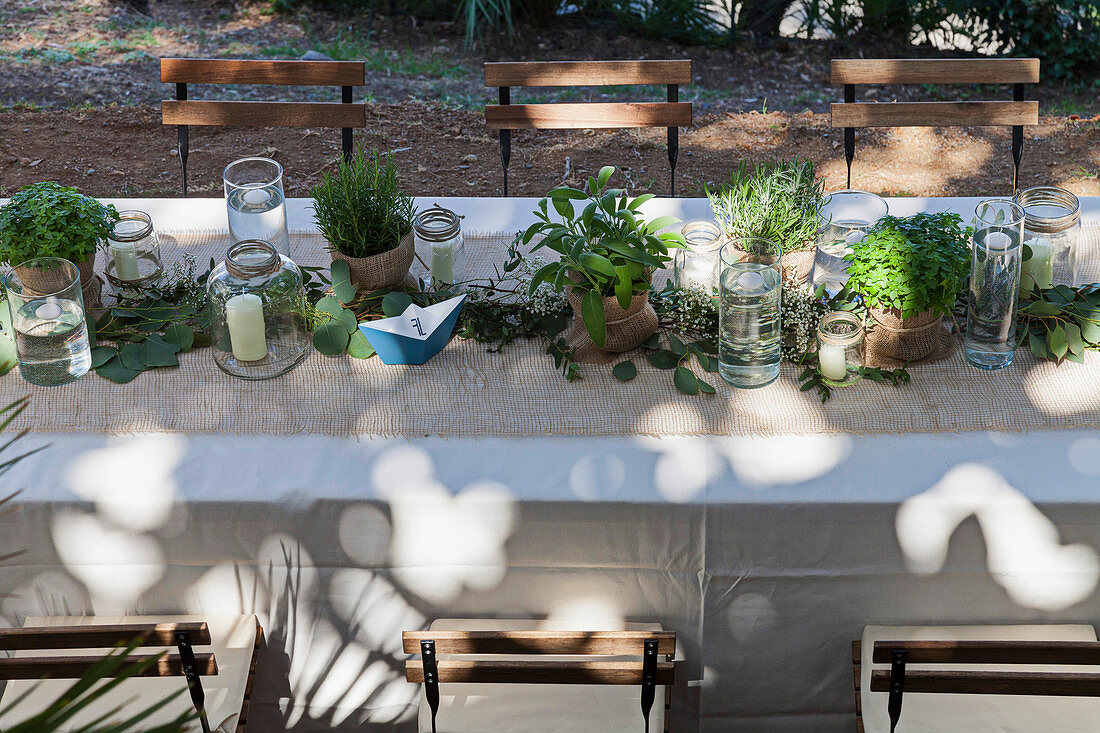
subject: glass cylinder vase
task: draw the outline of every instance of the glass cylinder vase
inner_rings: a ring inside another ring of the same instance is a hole
[[[91,365],[91,354],[79,270],[72,262],[61,258],[44,257],[28,260],[18,265],[3,279],[16,347],[19,370],[26,381],[39,386],[54,386],[71,382],[88,372]]]
[[[869,229],[888,213],[888,204],[884,199],[874,194],[855,190],[841,190],[828,195],[818,215],[819,220],[812,280],[814,286],[825,284],[827,289],[834,292],[842,287],[848,280],[846,255],[852,251],[852,247],[864,237]]]
[[[466,280],[466,269],[464,241],[459,217],[452,211],[436,205],[419,213],[414,220],[415,244],[430,249],[430,278],[434,287],[447,288]]]
[[[720,249],[719,280],[719,376],[734,387],[753,388],[767,385],[778,378],[781,354],[781,246],[763,238],[732,239]]]
[[[970,364],[983,369],[999,369],[1012,363],[1016,344],[1016,321],[1019,297],[1024,221],[1025,214],[1020,206],[1008,199],[982,201],[975,210],[972,261],[968,311],[964,344],[964,356]]]
[[[283,170],[278,162],[267,158],[254,157],[237,160],[225,168],[223,176],[231,243],[249,240],[262,240],[270,243],[280,255],[290,256],[290,249],[283,184]]]
[[[693,221],[684,225],[681,231],[686,243],[686,247],[676,249],[674,254],[673,275],[673,284],[678,288],[685,289],[696,288],[712,296],[718,289],[718,278],[719,253],[722,243],[722,232],[716,223],[709,221]]]
[[[1021,291],[1026,292],[1037,288],[1046,289],[1058,284],[1076,286],[1076,251],[1080,228],[1080,202],[1074,194],[1058,187],[1041,186],[1020,190],[1013,199],[1024,210],[1024,248],[1021,269]]]
[[[143,211],[127,210],[120,212],[108,238],[108,256],[104,272],[107,279],[116,290],[124,293],[136,291],[157,281],[163,274],[158,238],[149,215]]]
[[[212,271],[207,286],[211,325],[212,351],[217,366],[233,376],[253,380],[268,379],[289,371],[305,357],[310,347],[310,336],[306,322],[307,308],[301,271],[290,259],[278,253],[269,242],[248,239],[231,246],[224,261]]]
[[[819,372],[826,383],[832,386],[846,386],[854,383],[862,377],[864,332],[862,321],[851,312],[835,311],[824,315],[818,325],[818,358]]]

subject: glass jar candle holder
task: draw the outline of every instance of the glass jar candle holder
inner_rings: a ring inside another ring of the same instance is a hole
[[[108,239],[108,255],[104,273],[109,283],[117,290],[125,294],[129,291],[138,291],[160,279],[163,273],[158,238],[148,213],[135,210],[119,212],[119,219],[114,225]]]
[[[720,250],[719,282],[719,376],[728,383],[738,388],[752,388],[765,386],[778,378],[781,355],[781,246],[763,238],[730,239]]]
[[[864,237],[869,229],[888,213],[888,203],[876,194],[854,190],[841,190],[828,195],[820,211],[812,279],[814,286],[824,284],[831,291],[839,290],[848,280],[846,255],[852,252],[852,247]]]
[[[224,169],[223,178],[231,243],[249,240],[259,240],[269,242],[280,255],[290,256],[290,249],[283,184],[283,172],[280,163],[266,158],[254,157],[237,160]]]
[[[719,251],[723,242],[723,233],[716,223],[709,221],[693,221],[684,225],[681,231],[686,241],[686,247],[675,249],[673,268],[673,283],[675,287],[683,289],[699,289],[710,295],[717,293],[718,287],[718,279]]]
[[[863,325],[859,318],[850,312],[836,311],[827,314],[822,318],[818,326],[818,365],[823,381],[832,386],[847,386],[860,380],[862,376],[864,332]]]
[[[91,354],[79,270],[72,262],[61,258],[43,257],[26,261],[16,266],[4,279],[7,303],[10,314],[20,373],[28,383],[43,386],[54,386],[71,382],[88,372],[91,365]]]
[[[970,364],[983,369],[999,369],[1012,363],[1016,344],[1016,324],[1020,287],[1023,234],[1025,211],[1009,199],[994,199],[981,202],[975,211],[969,299],[964,344],[964,356]]]
[[[430,248],[430,278],[434,287],[448,288],[467,279],[463,234],[461,230],[460,219],[454,212],[436,205],[416,215],[414,222],[415,242],[421,248]]]
[[[1058,187],[1040,186],[1018,191],[1013,200],[1023,209],[1025,216],[1023,229],[1024,247],[1020,283],[1021,292],[1037,289],[1048,289],[1058,284],[1073,286],[1077,285],[1076,268],[1076,251],[1080,230],[1080,202],[1074,194]]]
[[[306,302],[301,271],[290,259],[278,253],[270,243],[258,240],[248,240],[231,245],[224,262],[213,269],[207,284],[211,321],[212,353],[218,367],[236,377],[252,380],[268,379],[285,373],[298,364],[306,355],[310,346],[310,337],[306,320]]]

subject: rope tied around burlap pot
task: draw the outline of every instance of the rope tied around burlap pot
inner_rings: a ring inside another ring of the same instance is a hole
[[[397,247],[378,254],[366,257],[351,257],[330,247],[330,252],[333,259],[348,262],[351,282],[358,286],[361,292],[369,292],[402,285],[408,276],[415,254],[414,232],[411,230],[401,239]]]
[[[601,348],[593,342],[583,321],[581,307],[585,292],[569,286],[567,292],[567,299],[574,312],[573,320],[565,336],[566,344],[574,351],[573,360],[577,362],[598,364],[609,363],[618,355],[638,347],[648,339],[659,328],[659,319],[648,297],[648,291],[636,294],[632,297],[629,307],[623,310],[615,296],[603,297],[606,326],[605,345]]]

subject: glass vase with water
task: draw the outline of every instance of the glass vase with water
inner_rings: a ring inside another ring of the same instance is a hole
[[[972,261],[968,311],[964,344],[964,356],[970,364],[983,369],[999,369],[1012,363],[1016,344],[1016,326],[1022,253],[1024,210],[1009,199],[982,201],[975,210]]]
[[[15,339],[20,373],[27,382],[42,386],[60,385],[73,381],[89,371],[91,364],[91,354],[78,268],[73,263],[61,258],[44,257],[29,260],[17,266],[5,277],[5,291]]]
[[[753,388],[769,384],[778,377],[781,354],[781,247],[763,238],[732,239],[720,251],[719,274],[719,376],[734,387]]]
[[[283,174],[280,164],[270,159],[256,157],[237,160],[225,168],[223,175],[231,243],[250,240],[263,240],[273,245],[278,253],[290,257],[290,249],[282,178]]]
[[[869,229],[888,213],[887,201],[874,194],[855,190],[844,190],[829,194],[819,212],[819,220],[812,280],[815,286],[824,284],[829,292],[837,292],[848,280],[846,255],[852,251],[852,247],[863,239]]]

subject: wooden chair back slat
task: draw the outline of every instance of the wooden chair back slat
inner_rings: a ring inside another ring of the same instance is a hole
[[[831,107],[832,127],[917,127],[1038,125],[1038,101],[990,102],[903,102],[881,103],[833,103]]]
[[[1039,83],[1040,61],[1036,58],[1007,59],[834,59],[831,63],[831,81],[833,85],[902,84],[996,84]]]
[[[23,657],[0,658],[0,680],[68,679],[80,677],[95,665],[102,662],[103,656],[75,656]],[[178,677],[183,675],[184,671],[179,655],[174,652],[161,656],[157,662],[145,670],[138,676],[147,677]],[[196,653],[197,670],[200,675],[209,676],[218,675],[216,659],[209,653]],[[127,659],[135,664],[153,659],[156,655],[131,654]],[[128,665],[116,671],[115,676],[128,670]]]
[[[690,103],[632,103],[578,103],[499,105],[486,106],[486,124],[491,129],[607,129],[653,127],[676,127],[691,125],[692,112]]]
[[[904,680],[905,693],[987,694],[1043,696],[1074,696],[1087,697],[1100,696],[1100,674],[1082,673],[1004,672],[978,671],[907,671]],[[870,690],[874,692],[888,692],[890,688],[890,672],[886,670],[877,670],[872,673]]]
[[[365,127],[366,109],[364,104],[353,104],[310,102],[224,101],[188,101],[166,100],[162,102],[163,124],[198,126],[312,127]]]
[[[590,86],[669,84],[691,84],[691,60],[627,60],[621,61],[498,62],[488,62],[484,65],[485,85],[489,87]]]
[[[499,683],[549,684],[616,685],[641,685],[644,679],[640,662],[587,661],[583,662],[504,661],[444,660],[437,662],[439,683]],[[406,664],[406,678],[409,683],[424,683],[423,663],[419,660],[408,660]],[[674,680],[674,662],[658,662],[656,685],[671,685]]]
[[[907,663],[1025,664],[1044,665],[1100,665],[1100,642],[1066,641],[908,641],[902,642],[880,641],[874,644],[872,656],[874,663],[890,663],[893,650],[904,650],[907,654]]]
[[[56,626],[0,629],[0,650],[38,650],[111,648],[140,640],[142,646],[172,646],[176,645],[175,632],[186,631],[191,635],[191,644],[200,646],[212,644],[208,625],[204,622],[183,623]]]
[[[365,82],[365,67],[362,62],[338,61],[262,60],[212,59],[161,58],[161,81],[165,83],[214,84],[244,84],[338,86],[363,86]]]
[[[609,631],[587,632],[557,631],[405,631],[403,635],[403,652],[410,654],[419,654],[421,640],[432,639],[435,643],[437,654],[500,654],[597,655],[641,655],[645,639],[658,639],[658,653],[662,655],[675,655],[676,640],[674,631]]]

